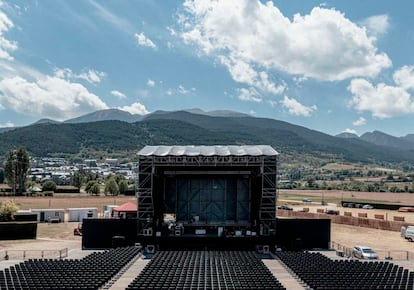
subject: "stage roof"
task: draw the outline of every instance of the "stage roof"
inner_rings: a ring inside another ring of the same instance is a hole
[[[146,146],[138,152],[139,156],[207,156],[273,156],[280,154],[269,145],[244,145],[240,146],[230,145],[202,146],[188,145],[186,146]]]

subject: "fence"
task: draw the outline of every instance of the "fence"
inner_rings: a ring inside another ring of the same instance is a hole
[[[405,261],[414,260],[414,253],[409,251],[375,251],[378,255],[379,259],[386,260],[394,260]],[[338,256],[346,257],[347,258],[351,258],[353,257],[352,252],[352,248],[347,247],[343,245],[333,241],[331,241],[330,245],[331,249],[335,250],[336,251]]]
[[[62,259],[67,257],[68,255],[68,248],[63,248],[65,249],[57,250],[4,250],[0,251],[0,261],[5,260],[21,260],[41,258],[45,258]]]
[[[399,232],[403,226],[407,227],[410,223],[399,221],[392,221],[380,219],[370,219],[366,217],[360,217],[362,216],[355,217],[353,216],[331,215],[319,212],[319,213],[300,212],[296,211],[283,210],[279,209],[277,212],[277,215],[283,217],[308,218],[318,219],[321,218],[327,219],[325,218],[331,219],[331,221],[335,223],[356,226],[372,228],[384,230],[397,231]]]

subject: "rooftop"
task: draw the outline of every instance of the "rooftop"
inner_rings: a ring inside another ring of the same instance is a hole
[[[240,146],[232,145],[199,146],[191,145],[187,145],[185,146],[146,146],[138,152],[138,155],[143,156],[166,156],[170,155],[175,156],[243,156],[273,156],[280,154],[269,145],[244,145]]]

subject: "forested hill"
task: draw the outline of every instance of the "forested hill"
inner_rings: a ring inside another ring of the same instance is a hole
[[[145,145],[221,145],[264,144],[273,146],[277,151],[298,154],[329,155],[335,158],[353,161],[369,162],[374,160],[388,162],[414,161],[414,150],[398,150],[391,147],[374,145],[363,140],[354,138],[347,139],[336,137],[285,122],[270,119],[245,116],[224,117],[203,115],[184,111],[178,111],[159,114],[149,114],[141,121],[131,123],[120,121],[105,121],[81,123],[41,123],[0,133],[0,156],[4,156],[12,148],[22,146],[26,147],[31,154],[37,156],[44,156],[62,154],[81,155],[117,152],[127,152],[133,154]]]

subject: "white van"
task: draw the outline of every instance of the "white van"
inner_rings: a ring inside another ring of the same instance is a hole
[[[414,241],[414,226],[409,226],[405,228],[405,231],[402,227],[402,229],[401,233],[404,238],[412,242]]]

